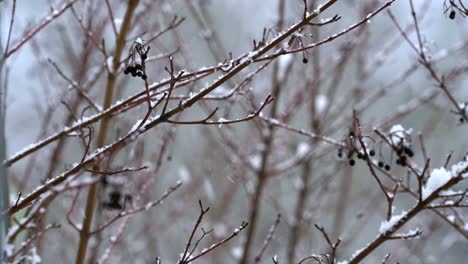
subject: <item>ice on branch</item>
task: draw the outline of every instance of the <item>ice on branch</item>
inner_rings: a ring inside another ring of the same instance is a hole
[[[404,217],[405,217],[407,213],[406,211],[402,211],[399,215],[395,215],[391,217],[388,221],[383,221],[380,226],[379,231],[379,233],[383,234],[389,230]]]
[[[422,198],[425,199],[430,195],[436,190],[448,182],[452,177],[452,173],[448,171],[444,168],[442,167],[438,169],[435,169],[431,172],[426,184],[423,188],[422,191]]]
[[[222,128],[223,124],[228,121],[230,120],[225,119],[221,117],[221,118],[218,119],[218,122],[221,123],[217,126],[220,128]]]
[[[420,234],[421,236],[422,231],[418,228],[411,230],[405,233],[400,233],[396,234],[396,237],[398,237],[402,239],[407,239],[418,238]]]
[[[422,190],[422,198],[425,199],[429,196],[435,191],[439,188],[447,183],[451,178],[459,176],[466,178],[468,177],[468,173],[464,173],[460,176],[459,174],[468,167],[468,161],[465,160],[457,163],[452,166],[450,170],[448,170],[442,167],[437,169],[432,170],[428,179],[425,185]],[[452,191],[448,190],[439,194],[446,195],[454,192]]]
[[[406,136],[410,135],[412,133],[412,129],[405,130],[403,126],[399,124],[393,126],[392,127],[389,132],[390,136],[390,139],[393,144],[400,144],[401,141],[403,145],[404,146],[409,147],[410,143]]]

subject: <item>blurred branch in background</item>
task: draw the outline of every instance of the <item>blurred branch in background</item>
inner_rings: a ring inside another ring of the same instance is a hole
[[[3,213],[9,206],[9,194],[8,181],[5,166],[0,166],[0,237],[0,262],[3,263],[6,257],[5,251],[6,243],[6,234],[8,229],[9,223],[9,218]],[[5,113],[6,107],[5,103],[6,91],[6,86],[7,82],[6,79],[7,73],[3,71],[5,61],[3,41],[2,35],[0,35],[0,160],[4,160],[6,157],[5,130]],[[4,7],[2,1],[0,1],[0,17],[6,12]],[[3,23],[1,19],[0,20],[0,28],[2,28]]]

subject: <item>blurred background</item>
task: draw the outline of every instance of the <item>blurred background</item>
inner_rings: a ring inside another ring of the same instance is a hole
[[[211,209],[200,225],[206,230],[214,229],[200,244],[197,252],[226,237],[252,215],[252,200],[258,192],[258,183],[263,171],[267,179],[262,188],[249,263],[258,255],[278,214],[282,216],[273,237],[262,257],[261,263],[272,263],[271,257],[277,255],[282,263],[296,262],[312,254],[330,253],[325,239],[313,224],[323,226],[333,240],[342,239],[337,255],[338,260],[345,260],[376,237],[386,212],[386,201],[364,161],[350,167],[348,157],[338,158],[339,147],[283,127],[273,126],[263,118],[258,117],[245,122],[226,125],[186,125],[162,123],[103,161],[109,171],[128,166],[137,167],[148,165],[150,169],[111,176],[116,183],[109,188],[142,199],[133,202],[132,206],[142,205],[159,197],[179,179],[183,185],[156,208],[117,221],[90,240],[88,255],[91,263],[106,258],[109,263],[154,263],[155,257],[161,257],[163,263],[177,263],[199,214],[198,200]],[[243,118],[257,110],[267,95],[277,90],[275,101],[265,107],[261,116],[275,118],[292,128],[325,136],[346,144],[353,127],[353,109],[358,114],[364,134],[378,142],[366,141],[378,151],[376,159],[392,164],[391,176],[408,178],[408,168],[396,165],[390,150],[372,130],[377,128],[386,133],[396,123],[411,131],[414,163],[424,167],[424,159],[419,134],[423,136],[427,156],[431,158],[431,168],[441,168],[451,152],[451,164],[462,160],[468,149],[467,124],[461,124],[455,108],[418,60],[418,55],[403,38],[385,10],[360,27],[333,41],[307,51],[281,56],[264,68],[265,62],[256,62],[214,91],[212,100],[203,100],[174,118],[181,121],[200,120],[219,108],[212,120]],[[1,82],[5,89],[6,119],[5,128],[7,157],[97,111],[59,73],[49,60],[53,61],[65,76],[77,83],[98,106],[103,104],[107,75],[104,63],[112,60],[116,37],[112,24],[119,30],[127,7],[127,1],[109,1],[113,21],[105,1],[79,0],[14,53],[3,64]],[[163,68],[169,66],[169,55],[173,56],[176,69],[190,72],[213,66],[251,51],[253,40],[260,42],[265,28],[270,40],[302,19],[303,1],[284,1],[283,12],[278,1],[225,0],[167,1],[139,1],[127,36],[124,57],[138,36],[146,41],[169,26],[175,17],[186,19],[147,44],[151,47],[146,70],[150,86],[170,76]],[[424,49],[437,71],[460,103],[468,101],[467,76],[467,20],[460,14],[450,20],[443,1],[415,1]],[[390,253],[389,263],[461,263],[468,256],[467,227],[467,210],[440,210],[462,228],[464,219],[465,237],[432,211],[425,211],[405,226],[403,231],[419,228],[424,232],[418,239],[389,241],[365,259],[364,263],[380,263],[386,254]],[[18,192],[28,193],[46,179],[59,175],[81,160],[85,148],[80,137],[64,137],[7,168],[10,204],[14,204]],[[44,263],[72,262],[77,254],[78,234],[68,223],[65,217],[76,194],[80,193],[71,216],[77,224],[82,221],[87,190],[63,192],[48,205],[46,216],[35,224],[59,223],[61,228],[49,231],[35,242],[28,254],[38,254]],[[309,26],[291,43],[293,48],[317,42],[354,24],[382,5],[384,1],[349,1],[337,2],[314,21],[340,15],[339,21],[321,27]],[[46,18],[62,7],[64,1],[17,1],[10,48]],[[244,230],[235,238],[194,263],[240,263],[248,233]],[[107,143],[113,142],[127,133],[147,111],[145,101],[139,105],[111,117]],[[417,38],[408,1],[396,0],[389,9],[416,46]],[[120,68],[113,103],[145,90],[144,81],[123,74]],[[174,90],[174,97],[182,98],[205,87],[224,73],[217,71]],[[4,50],[11,18],[12,1],[4,1],[0,3],[1,41]],[[116,213],[104,207],[108,197],[108,188],[100,191],[95,226],[104,223]],[[411,208],[416,200],[406,193],[400,193],[395,200],[395,214]],[[322,1],[309,1],[309,10],[315,8]],[[392,187],[392,181],[382,176],[386,185]],[[169,107],[177,106],[179,100],[171,100]],[[100,127],[96,122],[93,126],[97,136]],[[20,219],[25,212],[21,211],[13,217]],[[110,257],[103,257],[112,245]],[[92,174],[83,170],[81,178]],[[269,150],[266,162],[264,156],[267,145]],[[95,150],[95,136],[90,149]],[[102,40],[107,54],[102,53]],[[457,188],[466,190],[466,183]],[[408,186],[416,187],[414,180]]]

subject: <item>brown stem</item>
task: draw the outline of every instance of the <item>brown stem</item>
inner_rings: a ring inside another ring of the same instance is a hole
[[[260,207],[261,198],[265,187],[268,174],[267,170],[269,158],[273,148],[274,130],[274,126],[268,123],[268,133],[264,137],[264,145],[266,146],[262,154],[262,159],[261,167],[257,174],[257,183],[253,199],[251,201],[249,209],[249,218],[248,222],[250,226],[247,231],[247,236],[245,244],[244,243],[243,254],[240,263],[245,264],[249,263],[250,252],[255,236],[255,232],[257,225],[257,220]],[[273,96],[276,100],[272,104],[271,116],[275,118],[277,114],[281,83],[278,73],[279,69],[278,60],[273,65],[272,74]],[[285,0],[279,0],[279,4],[278,8],[279,14],[279,18],[276,26],[280,29],[283,27],[284,21]]]
[[[129,0],[123,23],[116,42],[116,49],[113,57],[112,72],[109,72],[107,79],[107,84],[103,107],[106,109],[110,107],[112,103],[118,68],[119,68],[119,64],[125,44],[126,35],[129,30],[132,17],[135,9],[138,4],[139,0]],[[80,232],[80,236],[76,261],[77,264],[81,264],[85,261],[87,246],[90,236],[90,230],[93,219],[96,204],[96,200],[99,189],[99,184],[91,185],[87,198],[85,214],[83,221],[82,228]],[[97,141],[97,147],[100,148],[105,145],[108,127],[110,118],[106,117],[102,119],[99,133]]]
[[[468,167],[465,167],[458,175],[454,175],[448,182],[440,187],[436,190],[424,200],[422,202],[418,202],[411,210],[398,221],[387,231],[382,233],[373,241],[369,244],[351,259],[348,263],[351,264],[355,264],[359,263],[382,244],[386,241],[392,238],[392,235],[408,222],[415,216],[427,207],[433,201],[439,197],[438,195],[440,191],[448,189],[455,185],[464,179],[462,175],[468,171]]]

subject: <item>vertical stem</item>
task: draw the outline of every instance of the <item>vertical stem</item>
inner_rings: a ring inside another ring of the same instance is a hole
[[[274,126],[268,123],[268,133],[264,137],[263,141],[265,148],[262,154],[262,161],[261,166],[257,174],[257,184],[255,190],[253,199],[251,201],[249,209],[249,216],[246,242],[244,243],[243,254],[240,263],[243,264],[249,264],[249,258],[252,245],[255,235],[255,231],[257,227],[257,220],[260,209],[260,204],[268,174],[267,170],[269,154],[271,153],[274,136]],[[281,83],[278,77],[279,66],[277,60],[273,65],[272,73],[273,81],[273,90],[272,95],[275,99],[272,104],[271,117],[276,118],[281,87]],[[285,0],[279,0],[278,13],[279,13],[277,25],[278,30],[282,30],[284,22]]]
[[[3,49],[0,43],[0,52],[1,56],[0,61],[0,160],[5,160],[6,151],[5,138],[4,132],[5,132],[5,92],[6,87],[2,86],[3,82],[1,76],[2,78],[2,70],[5,59],[3,56]],[[9,202],[9,198],[8,182],[6,177],[6,173],[5,166],[0,166],[0,212],[4,212],[8,206]],[[4,247],[6,240],[6,234],[8,226],[8,218],[7,214],[0,213],[0,262],[3,262],[3,257]],[[1,19],[0,21],[0,29],[1,27]]]
[[[116,74],[118,69],[125,43],[126,36],[129,29],[132,17],[135,9],[138,4],[139,0],[130,0],[128,4],[120,32],[116,40],[116,47],[112,62],[112,68],[107,77],[107,83],[103,107],[107,110],[112,104],[116,80]],[[81,264],[85,262],[87,247],[89,241],[90,235],[89,233],[93,219],[96,203],[96,199],[100,185],[96,184],[91,186],[87,198],[85,213],[81,230],[80,231],[80,237],[76,259],[76,263]],[[100,124],[100,128],[97,140],[97,147],[100,148],[104,146],[106,142],[107,133],[110,117],[104,117]]]
[[[301,236],[301,227],[307,205],[310,190],[309,186],[312,175],[313,161],[309,161],[304,163],[302,167],[301,183],[302,187],[298,194],[296,207],[294,211],[294,221],[292,225],[287,248],[287,259],[286,263],[295,263],[296,251],[297,245],[299,244]],[[313,52],[313,57],[312,57],[314,77],[313,81],[307,81],[307,87],[311,87],[310,91],[311,95],[310,110],[311,115],[310,118],[310,130],[320,135],[320,115],[316,111],[316,97],[321,85],[320,50],[318,46]],[[320,39],[320,31],[318,27],[312,27],[312,35],[319,39]],[[307,7],[311,8],[316,5],[316,1],[310,1]],[[313,145],[318,141],[316,139],[310,143]]]
[[[294,262],[296,251],[297,246],[300,240],[300,234],[301,226],[303,218],[304,211],[306,207],[309,190],[308,186],[311,173],[312,162],[305,162],[302,169],[302,187],[299,192],[296,206],[294,214],[294,218],[291,230],[287,251],[287,263],[293,264]]]
[[[5,122],[4,103],[5,105],[4,96],[4,87],[2,86],[2,82],[0,77],[0,160],[5,160],[6,151],[5,138],[4,132],[5,132]],[[8,182],[6,173],[5,166],[0,166],[0,212],[4,212],[8,207],[8,200],[9,195]],[[3,249],[5,241],[6,241],[5,236],[7,231],[8,225],[8,218],[7,214],[0,213],[0,263],[3,259]],[[0,75],[1,77],[2,69],[3,61],[1,58],[0,63]]]

